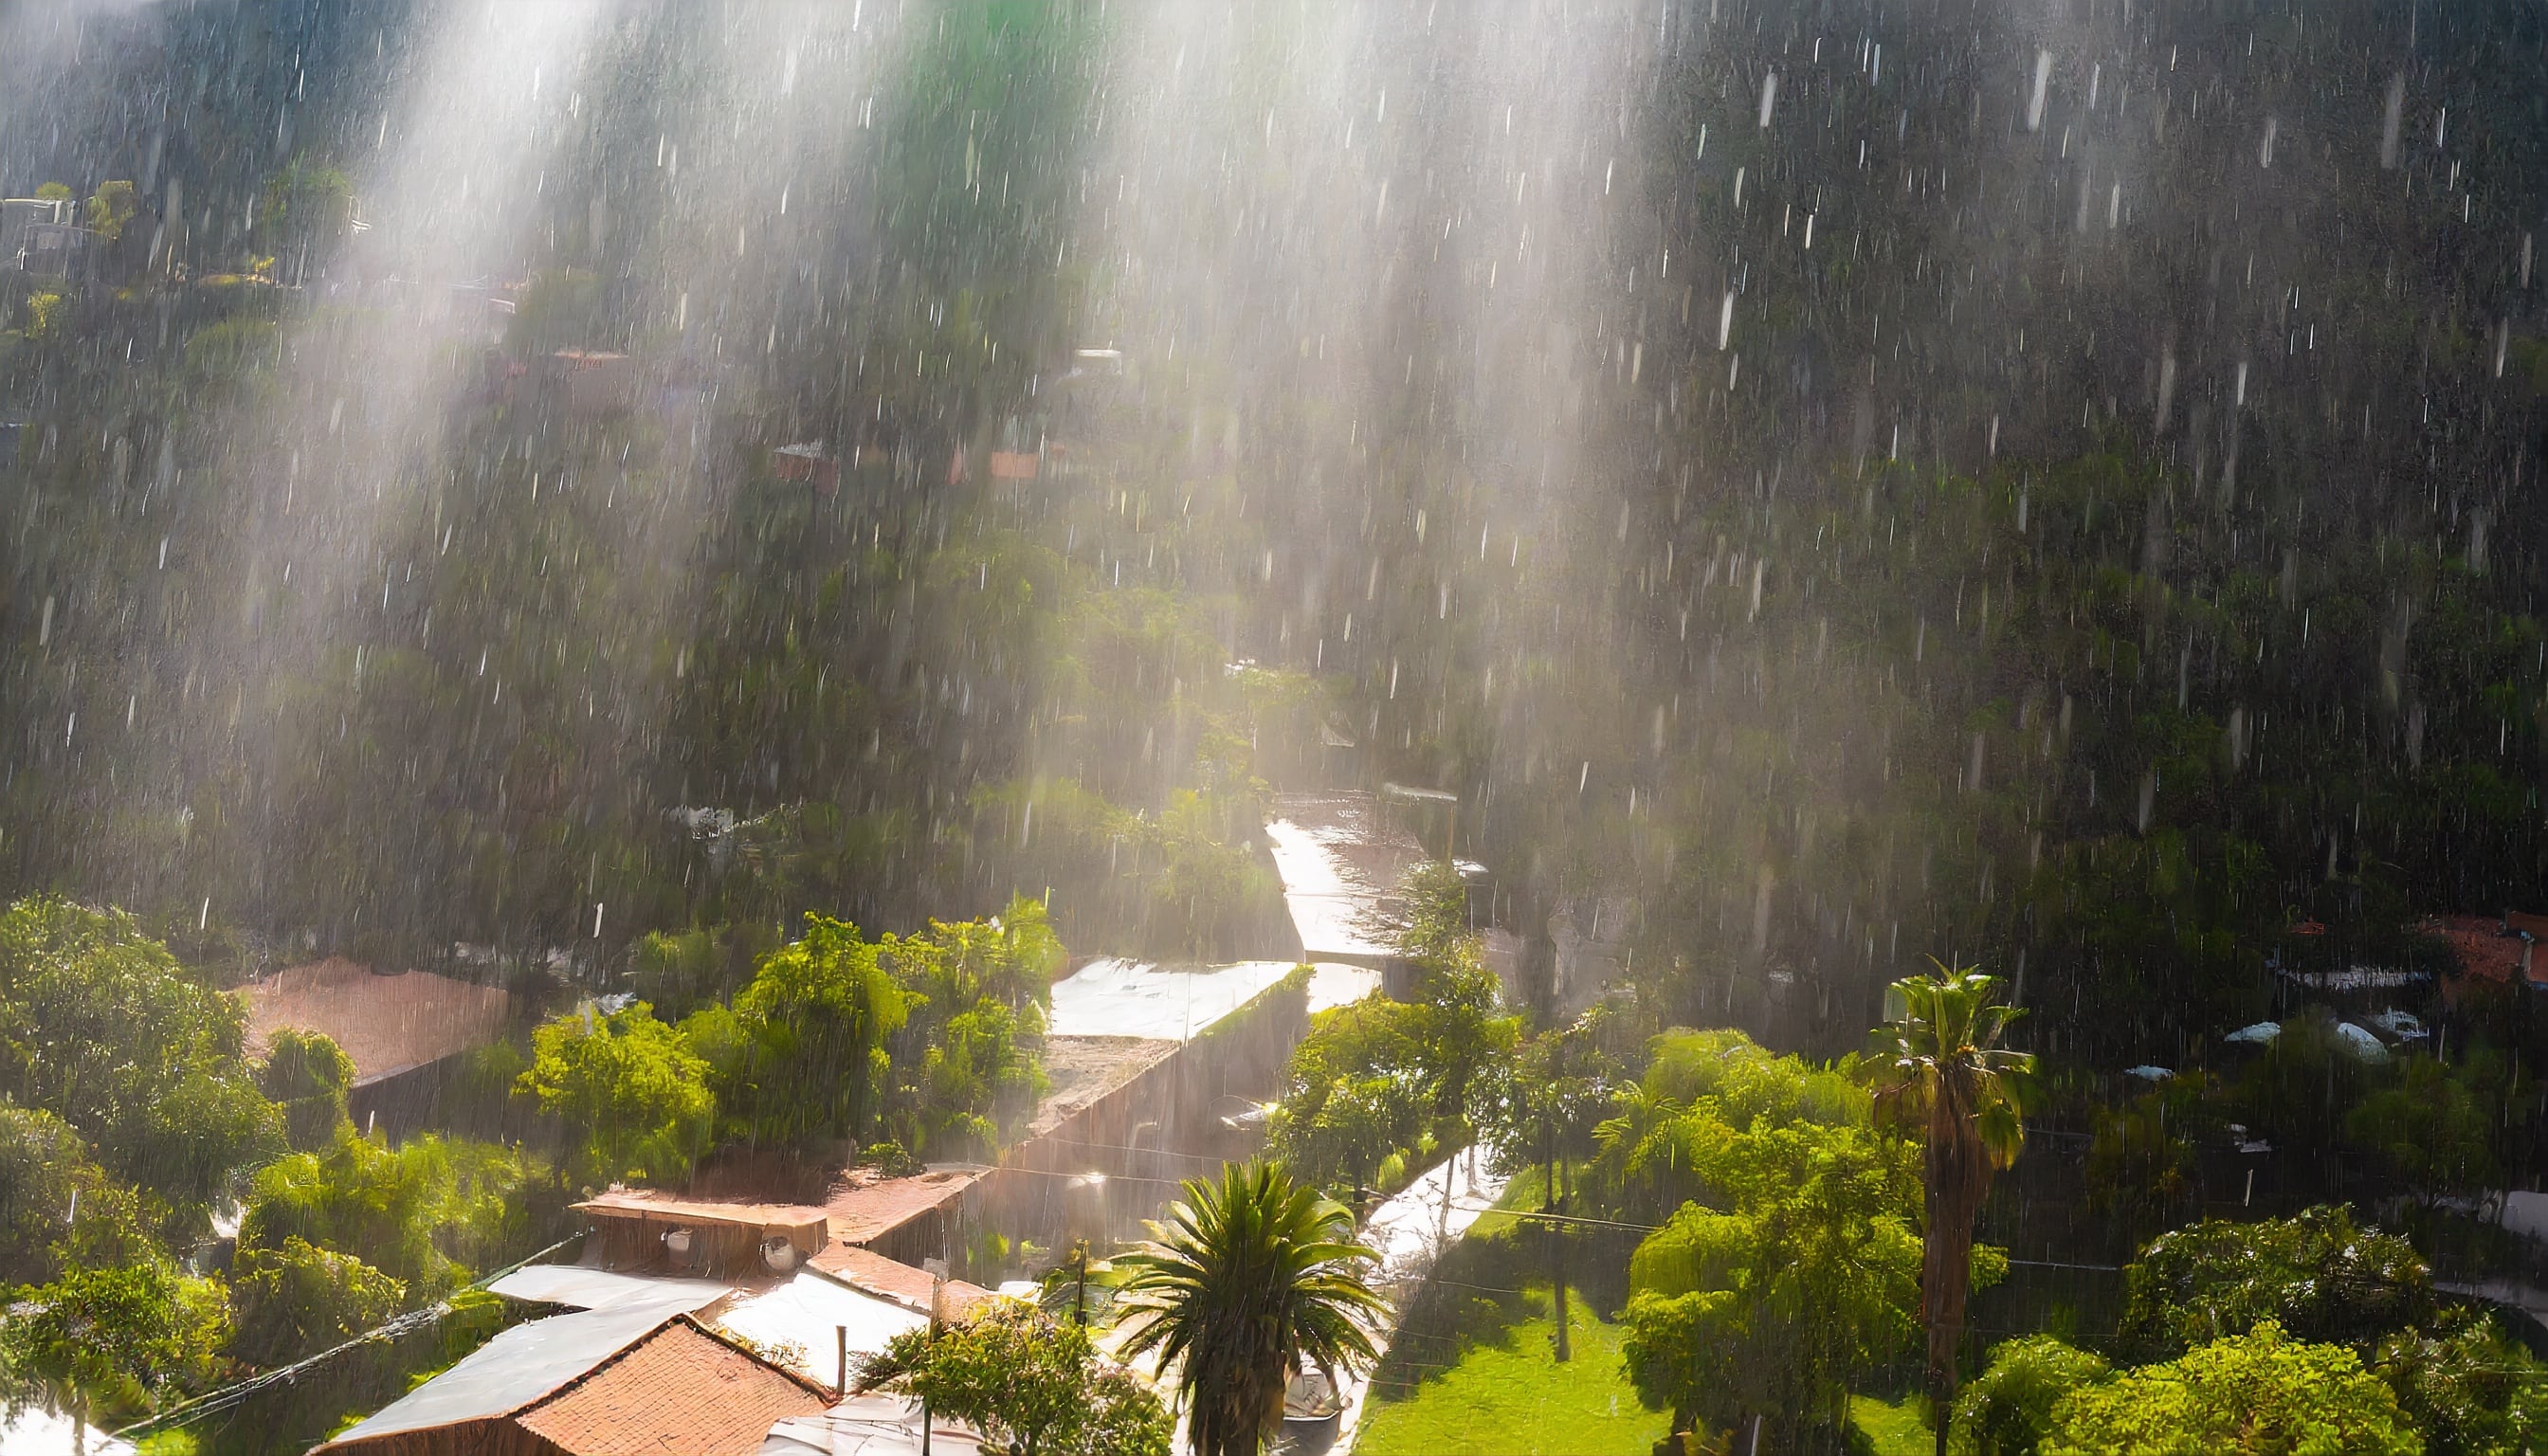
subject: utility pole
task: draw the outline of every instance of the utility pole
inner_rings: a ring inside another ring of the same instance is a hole
[[[1555,1360],[1562,1364],[1571,1360],[1570,1326],[1564,1251],[1563,1200],[1558,1193],[1554,1127],[1544,1121],[1543,1129],[1548,1184],[1543,1212],[1557,1217],[1546,1220],[1551,1259],[1556,1326]]]

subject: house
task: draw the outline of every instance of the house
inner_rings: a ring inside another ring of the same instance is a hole
[[[20,247],[15,255],[18,265],[30,274],[65,279],[81,268],[100,235],[88,229],[68,224],[31,223],[25,227]]]
[[[66,199],[14,198],[0,200],[0,267],[16,264],[26,246],[29,229],[35,227],[68,225],[73,219],[73,204]]]
[[[927,1272],[854,1244],[834,1243],[808,1260],[808,1267],[866,1296],[888,1302],[920,1316],[936,1313],[942,1318],[964,1319],[983,1303],[997,1297],[993,1292],[961,1280],[936,1278]]]
[[[2548,988],[2548,956],[2539,952],[2539,943],[2548,937],[2548,916],[2508,910],[2500,916],[2454,915],[2430,917],[2417,928],[2442,940],[2449,947],[2459,982],[2475,981]],[[2443,990],[2446,1001],[2456,1002],[2458,987],[2446,980]]]
[[[290,1028],[326,1035],[352,1059],[356,1071],[348,1106],[357,1124],[368,1126],[375,1117],[392,1124],[393,1133],[425,1120],[440,1087],[468,1052],[500,1040],[511,1008],[506,991],[419,970],[384,975],[338,956],[322,961],[289,968],[245,988],[251,1054],[262,1055],[279,1030]]]
[[[867,1248],[884,1257],[916,1267],[931,1258],[950,1258],[963,1245],[960,1230],[965,1215],[967,1198],[981,1178],[982,1170],[947,1167],[905,1177],[884,1177],[870,1169],[853,1169],[834,1187],[824,1206],[833,1242]]]
[[[830,1243],[826,1209],[805,1206],[680,1199],[650,1191],[615,1189],[572,1207],[591,1222],[586,1260],[602,1268],[722,1279],[741,1279],[788,1273]]]
[[[782,1419],[818,1415],[833,1404],[834,1393],[818,1382],[764,1357],[685,1311],[643,1300],[533,1321],[507,1329],[446,1371],[316,1449],[333,1456],[612,1456],[641,1451],[682,1452],[686,1456],[752,1456]]]
[[[748,1284],[617,1272],[586,1264],[524,1266],[490,1284],[492,1293],[525,1304],[580,1312],[648,1306],[662,1315],[686,1314],[723,1334],[740,1338],[763,1356],[819,1381],[839,1381],[850,1358],[881,1352],[893,1337],[928,1324],[934,1294],[941,1318],[961,1319],[996,1295],[956,1281],[934,1282],[929,1275],[861,1250],[833,1247],[817,1257],[831,1267],[810,1264],[774,1281],[765,1277]]]
[[[818,1415],[789,1417],[774,1424],[757,1456],[973,1456],[990,1449],[979,1430],[942,1416],[928,1419],[927,1440],[921,1431],[924,1412],[896,1397],[873,1394],[850,1398]]]
[[[1265,833],[1290,915],[1309,960],[1321,966],[1356,966],[1386,971],[1397,951],[1385,928],[1398,910],[1398,888],[1404,875],[1429,855],[1411,826],[1445,807],[1438,791],[1394,786],[1387,799],[1358,789],[1289,792],[1274,794]],[[1590,989],[1609,970],[1626,918],[1602,908],[1585,916],[1586,928],[1572,961],[1560,968],[1576,973],[1567,979]],[[1516,999],[1522,948],[1519,936],[1500,926],[1483,930],[1487,963],[1497,972],[1509,998]],[[1351,742],[1330,725],[1322,734],[1325,742]],[[1462,861],[1461,871],[1475,882],[1482,868]]]
[[[825,445],[820,441],[779,446],[771,452],[771,470],[777,480],[810,484],[818,495],[829,496],[838,491],[840,467],[837,458],[825,453]]]

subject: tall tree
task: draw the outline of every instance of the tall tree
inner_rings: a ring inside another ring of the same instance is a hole
[[[1101,1359],[1084,1325],[1060,1322],[1019,1302],[1000,1301],[965,1322],[943,1328],[917,1328],[894,1337],[882,1352],[863,1359],[854,1387],[861,1393],[881,1388],[924,1401],[930,1411],[973,1423],[1019,1456],[1168,1456],[1174,1423],[1157,1398],[1131,1373]]]
[[[1875,1031],[1875,1102],[1879,1119],[1913,1134],[1925,1142],[1922,1312],[1928,1334],[1928,1375],[1936,1415],[1936,1451],[1945,1456],[1956,1383],[1956,1354],[1971,1278],[1972,1226],[1992,1174],[2013,1162],[2024,1142],[2019,1102],[2034,1059],[1998,1045],[2020,1009],[1995,1002],[1995,979],[1971,968],[1951,968],[1933,958],[1934,974],[1907,977],[1892,983],[1904,1006],[1901,1017]]]
[[[197,982],[132,916],[46,897],[19,900],[0,915],[0,1088],[20,1105],[51,1112],[79,1131],[108,1171],[166,1198],[184,1223],[200,1223],[244,1168],[262,1160],[281,1140],[277,1112],[258,1090],[245,1051],[245,1011],[240,1001]]]
[[[683,1177],[712,1129],[716,1100],[707,1083],[709,1067],[678,1030],[659,1021],[645,1002],[611,1014],[567,1013],[534,1032],[535,1061],[519,1080],[519,1088],[536,1096],[543,1110],[561,1115],[585,1134],[581,1174],[599,1184],[635,1175],[666,1183]]]
[[[1181,1367],[1191,1448],[1200,1456],[1254,1456],[1265,1432],[1279,1421],[1288,1380],[1305,1360],[1329,1378],[1378,1358],[1368,1321],[1383,1306],[1358,1266],[1378,1262],[1378,1252],[1353,1240],[1348,1210],[1296,1180],[1277,1163],[1228,1165],[1219,1183],[1191,1179],[1145,1248],[1117,1262],[1135,1270],[1117,1305],[1132,1327],[1122,1349],[1127,1358],[1155,1352],[1162,1368]]]

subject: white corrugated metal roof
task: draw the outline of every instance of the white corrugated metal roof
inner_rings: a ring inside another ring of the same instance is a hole
[[[661,1300],[632,1300],[603,1309],[531,1321],[505,1330],[443,1373],[334,1438],[334,1445],[395,1432],[425,1429],[512,1412],[563,1387],[674,1316],[688,1312],[688,1293],[678,1293]]]
[[[604,1309],[633,1301],[664,1303],[687,1299],[686,1310],[700,1309],[732,1292],[730,1286],[713,1281],[640,1276],[579,1265],[534,1265],[523,1266],[489,1285],[490,1292],[522,1302],[558,1305],[581,1311]]]

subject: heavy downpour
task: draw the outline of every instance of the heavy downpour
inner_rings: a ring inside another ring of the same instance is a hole
[[[2508,0],[0,0],[0,1451],[9,1456],[1432,1456],[2505,1455],[2548,1450],[2548,4]]]

